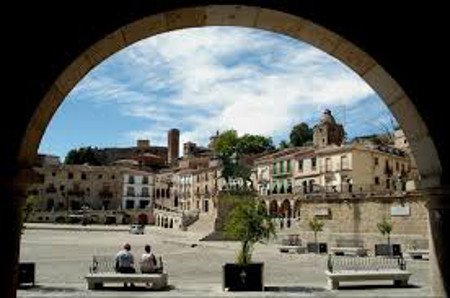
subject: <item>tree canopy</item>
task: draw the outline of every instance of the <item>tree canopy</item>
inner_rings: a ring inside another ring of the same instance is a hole
[[[292,128],[292,129],[289,137],[291,146],[302,146],[306,143],[313,140],[313,130],[304,122],[301,123],[296,125]]]
[[[86,163],[92,165],[104,165],[105,163],[105,158],[100,152],[97,148],[89,147],[81,147],[83,148],[74,149],[70,150],[65,159],[65,163],[68,164],[84,164]]]
[[[214,144],[214,148],[219,156],[230,156],[235,153],[239,155],[256,154],[275,149],[271,138],[266,137],[259,135],[246,134],[240,137],[238,135],[236,130],[227,130],[220,134]]]

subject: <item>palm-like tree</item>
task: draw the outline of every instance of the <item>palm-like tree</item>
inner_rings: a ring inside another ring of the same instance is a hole
[[[383,218],[383,219],[381,222],[377,223],[377,227],[380,232],[383,236],[386,235],[387,237],[387,242],[389,248],[390,246],[390,233],[392,232],[393,226],[392,222],[389,221],[385,218]]]
[[[309,226],[310,228],[314,233],[315,246],[316,246],[317,253],[319,253],[319,248],[317,240],[317,233],[323,230],[324,222],[321,221],[316,218],[318,217],[314,217],[313,219],[309,221]]]

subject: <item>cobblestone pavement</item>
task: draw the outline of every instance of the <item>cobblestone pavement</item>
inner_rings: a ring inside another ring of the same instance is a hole
[[[198,242],[194,233],[147,227],[145,235],[131,235],[123,228],[118,227],[109,231],[90,231],[39,229],[27,229],[23,235],[21,249],[21,261],[31,261],[36,263],[36,277],[37,287],[18,290],[18,297],[204,297],[280,297],[307,296],[330,297],[360,297],[364,296],[381,297],[393,296],[416,297],[430,296],[429,261],[407,261],[408,270],[412,272],[409,288],[393,288],[390,281],[369,282],[371,286],[364,286],[360,283],[344,284],[349,286],[337,291],[326,290],[326,279],[324,273],[326,266],[326,256],[319,256],[312,254],[283,254],[278,251],[277,244],[257,245],[253,257],[254,261],[264,261],[265,292],[237,293],[223,292],[221,286],[222,271],[221,267],[224,263],[233,261],[239,243],[232,242]],[[94,254],[115,255],[123,242],[129,242],[136,257],[140,256],[146,243],[151,244],[156,254],[163,256],[165,268],[169,275],[170,291],[149,291],[139,286],[131,292],[118,286],[99,291],[88,291],[84,278]]]

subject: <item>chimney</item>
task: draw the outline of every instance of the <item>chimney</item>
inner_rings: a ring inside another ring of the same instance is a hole
[[[168,131],[168,164],[170,165],[174,164],[177,160],[179,155],[179,139],[180,133],[178,129],[172,129]]]

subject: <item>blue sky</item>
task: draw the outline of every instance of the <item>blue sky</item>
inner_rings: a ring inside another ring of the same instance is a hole
[[[132,146],[137,138],[147,138],[155,145],[166,145],[167,130],[178,127],[181,132],[181,142],[192,141],[206,146],[208,139],[216,130],[235,129],[241,134],[254,133],[272,137],[275,144],[288,137],[291,126],[304,121],[314,126],[325,108],[330,108],[338,121],[343,123],[349,137],[382,132],[391,125],[392,116],[382,101],[368,85],[346,66],[324,52],[289,37],[261,30],[236,27],[207,27],[180,30],[161,34],[134,44],[115,54],[89,72],[71,92],[59,108],[47,129],[38,152],[58,155],[64,157],[70,149],[83,146]]]

